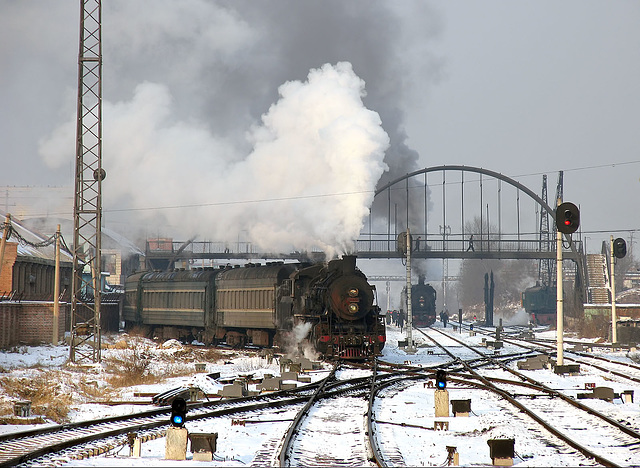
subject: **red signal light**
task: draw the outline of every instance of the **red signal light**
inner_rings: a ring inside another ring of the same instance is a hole
[[[577,230],[580,224],[580,214],[577,206],[569,202],[564,202],[559,205],[556,210],[555,217],[556,225],[559,232],[566,234],[572,234]]]

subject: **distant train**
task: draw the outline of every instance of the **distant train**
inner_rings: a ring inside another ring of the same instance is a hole
[[[557,298],[556,288],[545,285],[538,285],[526,289],[522,294],[522,306],[529,315],[531,322],[541,325],[556,324]]]
[[[430,285],[425,283],[425,279],[423,275],[419,276],[418,284],[411,286],[413,327],[427,327],[433,325],[436,320],[436,290]],[[402,292],[402,305],[401,309],[403,313],[407,303],[406,292],[406,286]]]
[[[375,288],[369,284],[366,277],[356,266],[356,256],[345,256],[341,259],[319,264],[287,264],[276,262],[264,265],[252,264],[239,268],[204,269],[168,272],[141,272],[128,277],[125,286],[124,320],[127,328],[138,326],[146,327],[155,336],[188,340],[196,339],[207,344],[225,343],[233,348],[248,345],[264,347],[276,346],[282,348],[310,343],[324,358],[365,359],[380,354],[386,342],[385,325],[375,298]]]

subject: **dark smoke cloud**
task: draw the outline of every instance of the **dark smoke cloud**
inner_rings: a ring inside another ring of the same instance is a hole
[[[364,106],[379,115],[390,142],[384,160],[389,169],[382,177],[379,184],[416,169],[418,154],[408,147],[404,126],[405,91],[417,80],[428,82],[438,80],[440,63],[426,50],[417,50],[436,38],[440,31],[439,17],[429,6],[419,2],[397,5],[382,0],[322,1],[279,0],[270,2],[185,0],[112,1],[103,2],[103,93],[105,107],[116,113],[129,108],[131,103],[146,103],[150,113],[161,108],[165,139],[172,133],[183,135],[193,132],[202,137],[184,148],[184,168],[188,171],[210,170],[202,156],[206,142],[213,141],[218,155],[225,154],[226,163],[241,162],[252,154],[254,141],[247,137],[279,98],[279,86],[291,80],[305,81],[310,71],[326,64],[351,63],[355,74],[365,82]],[[8,84],[20,91],[20,96],[31,95],[46,112],[30,112],[31,116],[45,115],[46,123],[36,121],[25,133],[29,134],[25,148],[40,141],[40,151],[51,165],[46,176],[31,175],[35,183],[53,183],[52,175],[68,182],[73,162],[73,139],[67,135],[74,130],[77,60],[77,34],[68,33],[78,28],[78,6],[76,2],[14,2],[0,21],[2,42],[25,29],[34,28],[35,39],[14,52],[0,44],[0,59],[5,64],[7,55],[25,64],[32,63],[37,72],[27,75],[16,73]],[[109,135],[105,134],[104,164],[108,174],[104,189],[117,182],[118,175],[108,159]],[[167,192],[186,184],[177,177],[165,182]],[[151,121],[159,118],[138,107],[135,112]],[[242,199],[242,186],[234,193],[231,187],[227,199]],[[161,232],[151,224],[147,224],[147,235]],[[115,220],[118,215],[109,213],[109,206],[105,206],[105,218]],[[194,202],[206,202],[193,193]],[[117,146],[126,146],[128,141],[119,141]],[[153,202],[154,194],[146,195]]]
[[[366,82],[367,94],[363,103],[381,116],[383,127],[392,140],[385,161],[390,169],[380,183],[416,169],[419,155],[407,146],[404,125],[405,90],[412,80],[432,81],[438,78],[438,61],[426,53],[420,63],[407,63],[407,48],[413,43],[428,43],[439,34],[440,28],[437,14],[421,2],[412,3],[408,14],[422,27],[411,29],[389,2],[364,0],[347,1],[337,0],[316,1],[282,0],[269,2],[239,1],[208,2],[191,0],[178,2],[155,0],[151,2],[105,2],[106,91],[111,91],[110,78],[128,84],[117,88],[128,92],[141,81],[160,81],[170,85],[180,117],[206,117],[212,133],[229,138],[242,145],[244,132],[278,99],[277,88],[287,80],[304,80],[310,70],[325,63],[350,62],[356,74]],[[110,24],[118,25],[114,35],[108,35]],[[112,98],[125,98],[116,92]],[[415,69],[425,74],[415,76]]]

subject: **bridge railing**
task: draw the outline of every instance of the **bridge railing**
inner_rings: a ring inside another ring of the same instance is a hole
[[[504,252],[520,252],[524,253],[545,252],[555,252],[556,240],[543,240],[511,236],[491,237],[474,236],[471,240],[469,236],[455,235],[448,235],[444,238],[438,235],[412,235],[414,251],[423,252],[465,252],[472,251],[477,253]],[[254,244],[250,242],[244,242],[194,241],[185,247],[183,242],[173,241],[163,245],[162,248],[148,248],[148,254],[155,257],[164,255],[169,256],[180,251],[180,258],[191,258],[222,257],[226,254],[237,256],[253,256],[262,257],[269,254],[263,252]],[[397,252],[397,236],[384,234],[366,234],[353,241],[352,248],[352,253],[380,252]],[[582,251],[581,241],[573,240],[578,251]],[[287,256],[294,256],[300,252],[289,252]],[[565,243],[563,251],[571,250]],[[312,253],[319,253],[315,248]],[[277,254],[273,256],[282,256],[282,253]]]
[[[418,235],[412,235],[413,242],[412,247],[414,251],[451,251],[498,252],[502,251],[509,252],[550,252],[556,250],[556,240],[544,240],[528,238],[516,238],[512,236],[490,237],[485,237],[476,236],[448,235],[444,238],[440,235]],[[390,236],[383,234],[365,234],[355,242],[355,252],[388,252],[397,250],[397,239],[395,235]],[[581,241],[574,241],[577,245]],[[570,250],[566,245],[565,250]]]

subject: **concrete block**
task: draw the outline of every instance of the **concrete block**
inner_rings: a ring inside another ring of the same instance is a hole
[[[580,372],[580,365],[578,364],[570,364],[566,365],[555,365],[554,368],[554,373],[559,374],[563,374],[578,375]]]
[[[435,417],[449,417],[449,395],[447,390],[435,390],[434,394],[435,410]]]
[[[265,378],[260,385],[260,390],[265,391],[275,391],[280,390],[281,380],[280,378]]]
[[[288,372],[282,372],[281,375],[281,379],[284,380],[297,380],[298,378],[298,373],[296,372],[290,371]]]
[[[222,397],[232,398],[236,398],[245,396],[244,393],[244,387],[235,383],[231,385],[225,385],[222,390]]]
[[[165,460],[185,460],[186,458],[187,443],[188,437],[188,432],[186,428],[168,427],[166,434],[166,439]]]

